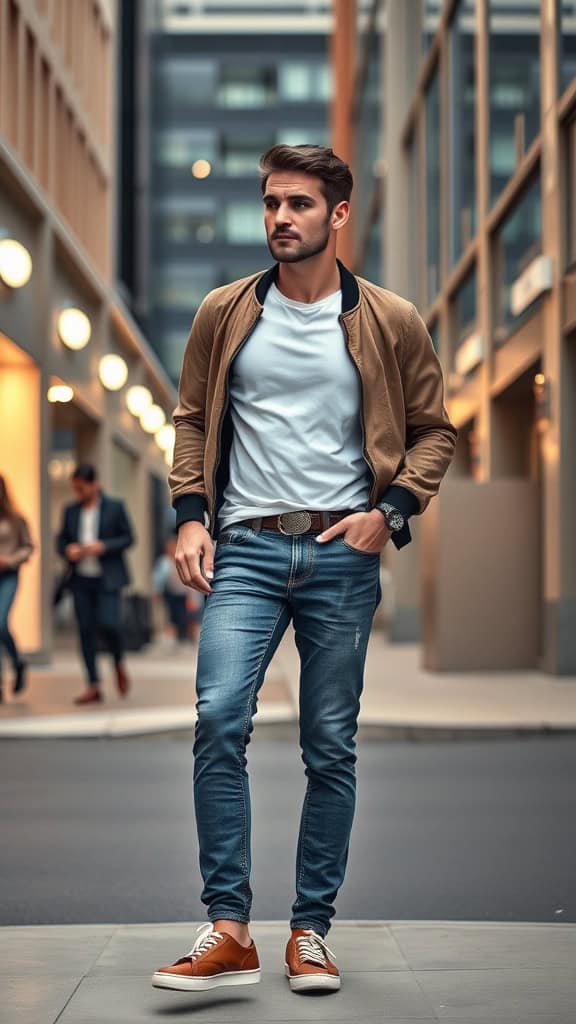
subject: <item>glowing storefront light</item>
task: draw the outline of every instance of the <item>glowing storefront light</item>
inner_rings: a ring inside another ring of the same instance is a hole
[[[165,424],[156,432],[155,439],[159,447],[162,451],[167,452],[174,447],[175,439],[175,429],[173,425],[169,424]]]
[[[87,315],[80,309],[73,307],[68,307],[60,311],[58,318],[58,334],[62,342],[69,348],[73,350],[82,350],[88,343],[91,336],[91,324]]]
[[[60,384],[52,385],[48,388],[47,395],[48,401],[52,403],[66,403],[72,400],[74,393],[71,386]]]
[[[112,354],[107,354],[101,358],[99,365],[99,378],[104,387],[112,391],[120,390],[126,382],[128,375],[128,368],[124,359],[118,355]]]
[[[14,289],[22,287],[29,281],[32,271],[32,261],[28,250],[19,242],[10,238],[1,238],[0,243],[0,278],[5,285]]]
[[[153,398],[151,392],[147,387],[140,385],[133,385],[127,390],[126,397],[126,403],[129,410],[135,417],[140,417],[144,410],[153,404]]]
[[[166,417],[162,408],[155,404],[144,410],[140,417],[140,422],[143,428],[147,433],[156,434],[164,425],[166,421]]]

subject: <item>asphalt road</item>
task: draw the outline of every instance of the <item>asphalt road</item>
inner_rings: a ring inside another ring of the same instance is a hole
[[[337,903],[338,918],[404,920],[576,921],[576,737],[553,737],[436,743],[365,740],[360,743],[358,807],[346,881]],[[71,741],[4,741],[0,746],[0,924],[97,923],[203,920],[191,793],[191,737],[182,735],[121,740]],[[304,778],[295,735],[259,729],[250,747],[253,806],[253,918],[287,919],[292,901],[295,849]]]

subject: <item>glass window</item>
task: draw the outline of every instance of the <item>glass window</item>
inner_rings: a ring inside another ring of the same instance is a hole
[[[560,0],[561,6],[560,76],[561,93],[576,79],[576,0]]]
[[[213,267],[202,264],[186,263],[163,263],[154,269],[153,275],[155,304],[166,311],[175,310],[188,310],[193,311],[198,307],[205,296],[214,286],[214,272]]]
[[[163,167],[173,169],[185,169],[189,172],[194,162],[199,159],[205,159],[214,165],[216,157],[216,134],[213,130],[197,129],[171,128],[156,132],[154,143],[154,154],[157,164]]]
[[[427,301],[432,302],[438,293],[440,282],[440,125],[439,82],[438,73],[436,69],[427,91],[425,108],[426,124],[426,200],[427,214],[426,218],[427,232]]]
[[[276,143],[276,134],[273,130],[268,133],[226,133],[221,139],[221,159],[223,172],[227,177],[246,176],[253,178],[257,172],[259,160],[265,151]]]
[[[465,340],[475,330],[477,315],[477,279],[476,268],[467,274],[454,296],[453,305],[454,318],[453,322],[454,330],[454,338],[457,345]]]
[[[530,311],[530,306],[516,318],[511,309],[511,294],[513,285],[528,265],[541,252],[541,191],[539,176],[529,185],[504,222],[494,240],[494,292],[496,305],[495,314],[495,344],[502,343],[507,337],[511,330],[518,326]]]
[[[290,146],[310,144],[313,145],[328,145],[329,141],[327,126],[319,128],[310,128],[288,127],[278,131],[275,141],[278,144],[285,144]]]
[[[158,62],[157,69],[159,92],[159,112],[169,106],[177,109],[213,105],[216,87],[217,65],[214,60],[183,56],[162,56]]]
[[[443,0],[421,0],[422,12],[422,33],[421,38],[422,52],[425,53],[429,48],[433,40],[440,22],[441,18]]]
[[[331,70],[328,64],[308,61],[286,61],[281,64],[279,70],[279,93],[282,100],[289,103],[298,102],[325,102],[330,100],[332,87],[331,78]]]
[[[456,263],[476,230],[475,136],[475,68],[476,0],[462,0],[450,28],[450,132],[450,177],[448,193],[450,205],[450,265]]]
[[[509,0],[490,0],[490,144],[491,200],[497,199],[516,167],[518,149],[526,151],[540,130],[540,12],[541,0],[527,0],[512,11]]]
[[[210,244],[216,239],[217,231],[217,214],[215,201],[209,200],[188,200],[159,204],[155,212],[154,224],[155,232],[155,242],[159,245],[189,245],[198,243],[202,245]]]
[[[568,265],[576,264],[576,118],[568,124],[568,160],[567,179],[568,185],[567,190],[568,218]]]
[[[417,125],[414,133],[409,142],[406,154],[408,167],[409,183],[409,220],[408,229],[409,265],[412,269],[414,277],[414,296],[418,305],[423,303],[421,284],[422,250],[422,191],[420,179],[420,149],[419,142],[420,134]]]
[[[265,232],[263,222],[263,203],[251,201],[238,201],[227,206],[224,212],[224,234],[227,242],[239,244],[248,244],[265,242]]]
[[[218,87],[218,102],[220,106],[227,108],[246,108],[250,109],[271,106],[277,102],[278,94],[276,69],[272,67],[255,67],[247,65],[225,65],[220,68],[220,81]]]

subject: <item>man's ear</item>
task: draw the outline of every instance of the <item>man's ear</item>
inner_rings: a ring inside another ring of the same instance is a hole
[[[330,218],[331,225],[334,230],[339,230],[348,222],[350,214],[350,203],[347,201],[342,201],[333,208]]]

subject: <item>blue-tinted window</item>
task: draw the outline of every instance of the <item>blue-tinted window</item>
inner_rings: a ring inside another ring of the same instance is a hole
[[[511,300],[513,286],[527,266],[541,252],[541,184],[539,176],[530,184],[507,217],[494,239],[494,293],[496,306],[495,311],[495,344],[503,342],[510,332],[530,314],[530,307],[517,316],[513,313]]]
[[[518,138],[524,136],[524,151],[527,150],[539,131],[540,119],[540,14],[541,0],[526,0],[521,6],[500,0],[490,0],[490,161],[491,201],[495,201],[516,169],[517,161]]]
[[[436,70],[428,87],[425,107],[426,129],[426,165],[427,179],[426,183],[427,269],[427,301],[432,302],[437,295],[440,285],[440,123],[439,80],[438,73]]]
[[[560,66],[560,84],[562,93],[576,78],[576,0],[560,0],[561,14]]]
[[[449,135],[450,157],[450,176],[448,193],[450,206],[450,264],[455,264],[476,230],[475,119],[475,70],[476,0],[461,0],[450,28],[450,129]]]

